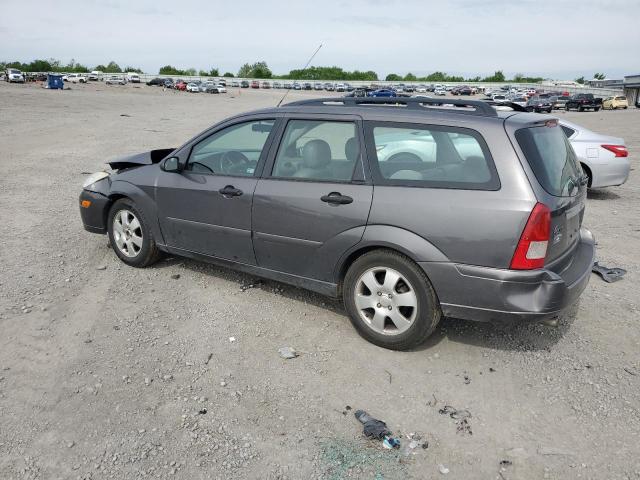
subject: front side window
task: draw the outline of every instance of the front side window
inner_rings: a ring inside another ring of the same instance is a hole
[[[499,188],[499,180],[485,142],[477,132],[460,128],[422,125],[408,125],[368,124],[367,133],[373,141],[377,159],[372,165],[374,176],[379,183],[390,185],[400,185],[429,187],[495,190]]]
[[[185,169],[198,173],[238,176],[253,176],[264,146],[275,123],[273,119],[248,122],[229,126],[211,135],[194,146]]]
[[[302,180],[331,181],[350,181],[358,158],[360,149],[357,137],[356,123],[352,122],[305,120],[290,120],[287,125],[278,152],[273,169],[272,176],[279,178],[293,178]]]

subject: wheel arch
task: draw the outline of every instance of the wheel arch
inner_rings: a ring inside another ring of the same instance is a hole
[[[415,263],[424,262],[450,262],[444,253],[426,239],[410,231],[387,225],[368,225],[365,230],[362,240],[346,252],[341,258],[335,270],[334,277],[338,286],[338,294],[341,295],[342,286],[346,273],[353,262],[363,255],[374,250],[388,250],[397,252],[407,257]]]
[[[108,197],[110,201],[108,208],[106,209],[107,215],[113,205],[117,200],[125,198],[135,203],[136,207],[140,210],[145,219],[148,223],[154,238],[159,247],[164,246],[164,238],[160,226],[157,206],[155,200],[145,190],[138,186],[123,180],[117,180],[112,182]]]
[[[580,163],[581,167],[588,177],[588,188],[591,188],[593,181],[593,175],[592,170],[585,162],[581,161]]]

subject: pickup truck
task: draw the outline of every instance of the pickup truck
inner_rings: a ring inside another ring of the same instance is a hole
[[[602,106],[602,98],[595,98],[593,94],[576,94],[568,99],[565,105],[566,112],[572,109],[583,111],[587,109],[591,109],[595,111],[599,111]]]

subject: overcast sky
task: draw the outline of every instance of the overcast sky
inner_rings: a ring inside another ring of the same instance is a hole
[[[30,61],[36,58],[57,58],[67,63],[71,58],[90,67],[113,60],[122,65],[138,66],[148,73],[157,73],[159,67],[168,64],[181,68],[209,69],[213,66],[236,73],[242,63],[265,60],[275,73],[285,73],[294,68],[300,68],[321,42],[323,46],[312,65],[376,71],[382,78],[389,73],[422,75],[438,70],[452,74],[485,75],[501,68],[507,76],[519,73],[555,78],[591,77],[594,72],[604,72],[610,79],[640,72],[639,0],[610,0],[603,2],[588,0],[448,0],[437,2],[415,0],[294,0],[283,2],[264,0],[221,1],[155,0],[0,0],[0,60]]]

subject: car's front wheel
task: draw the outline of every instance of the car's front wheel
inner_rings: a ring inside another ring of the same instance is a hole
[[[352,323],[361,336],[373,343],[382,347],[395,350],[407,350],[415,347],[424,342],[437,326],[442,315],[438,300],[430,281],[420,267],[404,255],[390,250],[375,250],[359,257],[348,269],[343,285],[343,301]]]
[[[110,243],[118,257],[126,264],[135,267],[145,267],[157,261],[160,254],[148,225],[141,212],[131,200],[124,198],[116,201],[111,208],[108,217],[108,232]]]

